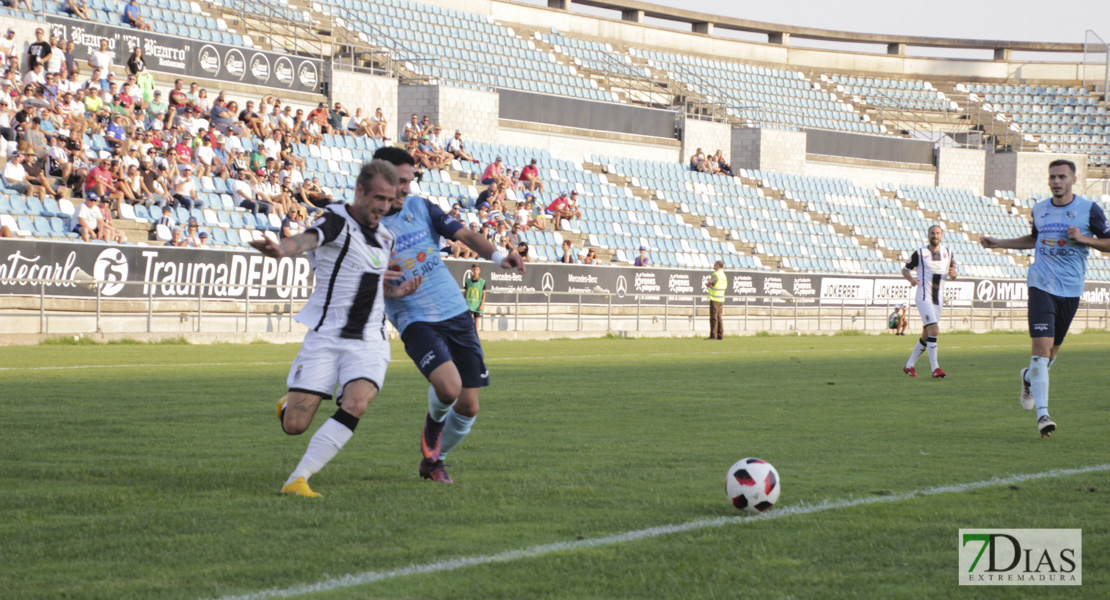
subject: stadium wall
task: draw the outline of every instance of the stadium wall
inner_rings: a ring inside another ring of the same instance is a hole
[[[686,161],[696,152],[697,148],[702,148],[707,156],[714,154],[718,150],[722,150],[726,162],[730,162],[732,153],[732,126],[728,123],[706,121],[684,117],[682,128],[682,147],[680,160]]]
[[[732,168],[770,170],[795,174],[804,174],[806,170],[806,132],[781,130],[766,128],[739,128],[732,131],[731,148]]]
[[[873,187],[888,183],[928,186],[935,186],[936,171],[933,167],[901,168],[893,165],[885,167],[879,163],[854,159],[833,159],[832,157],[809,155],[805,165],[804,175],[850,179],[859,187]]]
[[[985,185],[986,167],[986,151],[980,149],[940,148],[938,154],[938,164],[936,174],[936,187],[967,189],[979,194],[993,194],[995,189],[986,189]]]
[[[395,139],[400,140],[403,127],[413,113],[421,117],[427,114],[433,123],[441,124],[446,135],[451,136],[456,129],[462,130],[464,140],[497,143],[500,137],[499,128],[499,95],[494,91],[482,91],[442,85],[399,85],[398,90],[398,120]]]
[[[1053,160],[1064,159],[1073,161],[1077,166],[1077,179],[1076,190],[1086,190],[1087,156],[1072,154],[1054,154],[1023,152],[1002,152],[987,154],[986,161],[985,189],[991,193],[995,190],[1013,190],[1018,198],[1045,197],[1049,192],[1047,185],[1048,166]]]
[[[330,105],[339,102],[353,115],[355,108],[363,108],[363,117],[370,118],[378,107],[382,108],[384,116],[389,122],[403,126],[403,122],[398,113],[398,80],[394,78],[364,74],[340,69],[336,70],[329,67],[327,71],[330,83]],[[408,113],[403,118],[407,120]]]
[[[683,162],[680,143],[676,140],[619,134],[507,120],[501,120],[499,143],[546,149],[554,157],[581,163],[587,154],[601,154],[664,162]]]

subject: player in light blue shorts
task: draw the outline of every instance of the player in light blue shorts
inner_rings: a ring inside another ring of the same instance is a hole
[[[422,478],[445,483],[452,482],[444,467],[443,459],[469,432],[478,412],[480,388],[489,385],[489,374],[468,307],[457,283],[443,262],[439,249],[439,237],[460,241],[503,268],[525,270],[523,259],[515,253],[505,255],[483,236],[467,228],[426,199],[409,195],[415,162],[409,153],[400,148],[386,147],[378,150],[373,157],[395,164],[399,175],[398,191],[391,210],[382,222],[395,236],[394,252],[400,263],[402,282],[419,275],[424,280],[415,293],[398,301],[386,300],[386,311],[389,319],[400,332],[407,353],[431,384],[428,393],[428,411],[421,440],[422,458],[419,471]]]
[[[985,248],[1035,249],[1034,261],[1030,266],[1027,281],[1029,291],[1028,317],[1032,348],[1030,367],[1021,369],[1021,406],[1028,411],[1036,407],[1038,431],[1042,438],[1049,436],[1058,428],[1048,414],[1049,372],[1077,309],[1084,287],[1089,248],[1110,252],[1110,229],[1104,212],[1098,204],[1071,193],[1077,180],[1075,163],[1060,159],[1049,164],[1049,184],[1053,198],[1039,202],[1033,207],[1032,233],[1023,237],[1008,239],[981,238],[980,243]]]

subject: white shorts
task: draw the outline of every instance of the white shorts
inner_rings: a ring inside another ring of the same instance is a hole
[[[923,326],[939,323],[943,305],[935,304],[928,300],[917,300],[916,304],[918,312],[922,321]]]
[[[338,384],[341,396],[343,386],[354,380],[365,379],[374,384],[380,391],[383,387],[385,374],[391,357],[389,342],[385,340],[351,340],[322,335],[314,331],[308,331],[299,352],[291,367],[287,380],[288,390],[314,394],[329,400]]]

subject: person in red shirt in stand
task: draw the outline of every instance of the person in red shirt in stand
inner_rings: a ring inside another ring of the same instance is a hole
[[[85,181],[84,194],[86,199],[93,199],[100,200],[106,198],[110,198],[117,202],[123,198],[122,192],[116,189],[113,177],[107,159],[101,159],[88,173]]]
[[[183,80],[177,79],[175,82],[174,87],[169,94],[169,108],[176,108],[181,113],[185,108],[193,108],[193,103],[188,97],[186,93],[183,89]]]
[[[499,155],[495,161],[487,166],[482,175],[480,180],[483,185],[489,185],[496,182],[507,188],[511,187],[511,183],[504,173],[504,168],[502,163],[502,159]]]
[[[544,190],[544,181],[539,177],[539,173],[537,167],[537,159],[533,158],[530,164],[521,169],[519,177],[519,181],[521,182],[526,190],[536,193],[542,193]]]
[[[190,146],[190,139],[186,136],[182,136],[174,148],[179,166],[180,165],[190,164],[192,161],[193,152]]]

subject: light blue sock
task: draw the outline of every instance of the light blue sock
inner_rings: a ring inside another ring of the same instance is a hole
[[[1027,378],[1030,384],[1038,419],[1048,414],[1049,374],[1049,366],[1050,362],[1047,357],[1033,356],[1031,360]]]
[[[451,409],[447,414],[443,431],[441,435],[441,441],[440,458],[445,459],[448,452],[461,442],[469,433],[476,417],[471,417],[463,416]]]
[[[450,405],[445,404],[438,399],[434,386],[430,386],[428,393],[428,412],[436,422],[443,422],[450,408]]]

